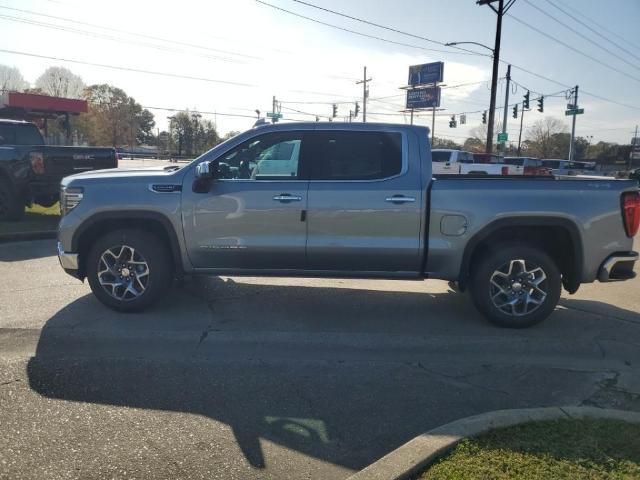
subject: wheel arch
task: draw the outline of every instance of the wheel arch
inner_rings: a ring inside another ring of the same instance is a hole
[[[86,256],[94,241],[108,231],[129,228],[146,231],[155,234],[163,241],[171,253],[171,258],[173,269],[176,275],[182,276],[184,269],[182,261],[180,245],[177,234],[170,220],[163,214],[157,212],[143,211],[125,211],[101,212],[92,216],[83,222],[74,232],[71,243],[72,251],[77,252],[79,256],[79,276],[83,279],[86,275]]]
[[[529,245],[540,248],[550,255],[556,263],[562,274],[563,287],[570,293],[575,293],[581,284],[584,257],[582,239],[577,225],[571,220],[563,218],[535,217],[511,217],[496,220],[487,225],[474,235],[467,244],[464,251],[459,274],[459,282],[461,289],[465,289],[474,263],[480,256],[494,245],[506,242],[521,241]]]

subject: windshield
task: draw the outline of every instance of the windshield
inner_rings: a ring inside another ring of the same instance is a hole
[[[445,151],[432,151],[432,162],[438,162],[438,163],[451,161],[450,160],[451,156],[451,152]]]

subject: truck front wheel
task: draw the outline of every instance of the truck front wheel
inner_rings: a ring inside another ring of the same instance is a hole
[[[87,277],[93,293],[105,305],[117,311],[132,312],[143,310],[159,300],[170,286],[173,278],[171,258],[168,250],[162,241],[154,235],[141,230],[125,229],[108,233],[98,239],[91,247],[86,258]]]
[[[559,300],[561,292],[561,275],[554,261],[543,251],[534,247],[511,245],[496,245],[474,265],[469,286],[474,304],[487,319],[498,326],[510,328],[525,328],[536,324],[547,318],[554,310]]]

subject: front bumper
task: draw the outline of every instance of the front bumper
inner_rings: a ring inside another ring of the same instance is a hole
[[[636,274],[633,270],[636,261],[638,260],[639,256],[638,252],[633,251],[629,252],[616,253],[610,256],[604,261],[599,270],[598,279],[601,282],[621,281],[635,278]]]
[[[65,252],[61,242],[57,243],[58,256],[61,267],[65,270],[65,272],[74,277],[79,278],[79,262],[77,253],[71,253]]]

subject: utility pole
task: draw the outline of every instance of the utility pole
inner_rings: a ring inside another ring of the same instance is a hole
[[[487,133],[487,144],[486,153],[491,154],[493,149],[493,134],[495,115],[495,111],[497,87],[499,60],[501,38],[502,20],[504,15],[515,2],[515,0],[507,0],[507,4],[505,8],[505,0],[477,0],[477,5],[488,5],[497,15],[497,19],[495,41],[493,52],[493,64],[492,73],[491,92]],[[498,3],[498,8],[491,5],[497,1]]]
[[[506,134],[507,130],[508,108],[509,103],[510,82],[511,78],[510,73],[511,69],[511,65],[508,65],[506,77],[505,101],[504,106],[503,118],[502,133]],[[506,151],[506,142],[504,151]]]
[[[410,113],[410,124],[413,125],[414,121],[414,110],[415,109],[411,108]]]
[[[371,81],[372,77],[367,79],[367,68],[368,67],[364,66],[364,71],[363,80],[359,81],[356,81],[356,84],[363,84],[363,108],[362,113],[363,123],[367,122],[366,121],[367,101],[368,96],[368,92],[367,83]]]
[[[630,171],[632,167],[633,163],[634,151],[636,148],[638,141],[637,143],[638,133],[638,125],[636,125],[635,130],[634,139],[633,139],[631,151],[629,156],[628,169]]]
[[[278,119],[276,117],[276,113],[277,113],[276,109],[277,105],[276,96],[274,95],[272,99],[272,115],[273,113],[272,119],[272,123],[276,123]]]
[[[523,127],[523,120],[525,109],[525,102],[522,102],[521,120],[520,127],[518,143],[517,156],[519,157],[521,154],[521,143]]]
[[[578,107],[578,85],[576,85],[574,90],[573,111],[572,128],[570,141],[569,150],[568,160],[573,161],[575,132],[577,111]]]
[[[431,134],[432,142],[435,137],[434,135],[435,131],[435,124],[436,110],[436,106],[432,107],[432,125]]]

